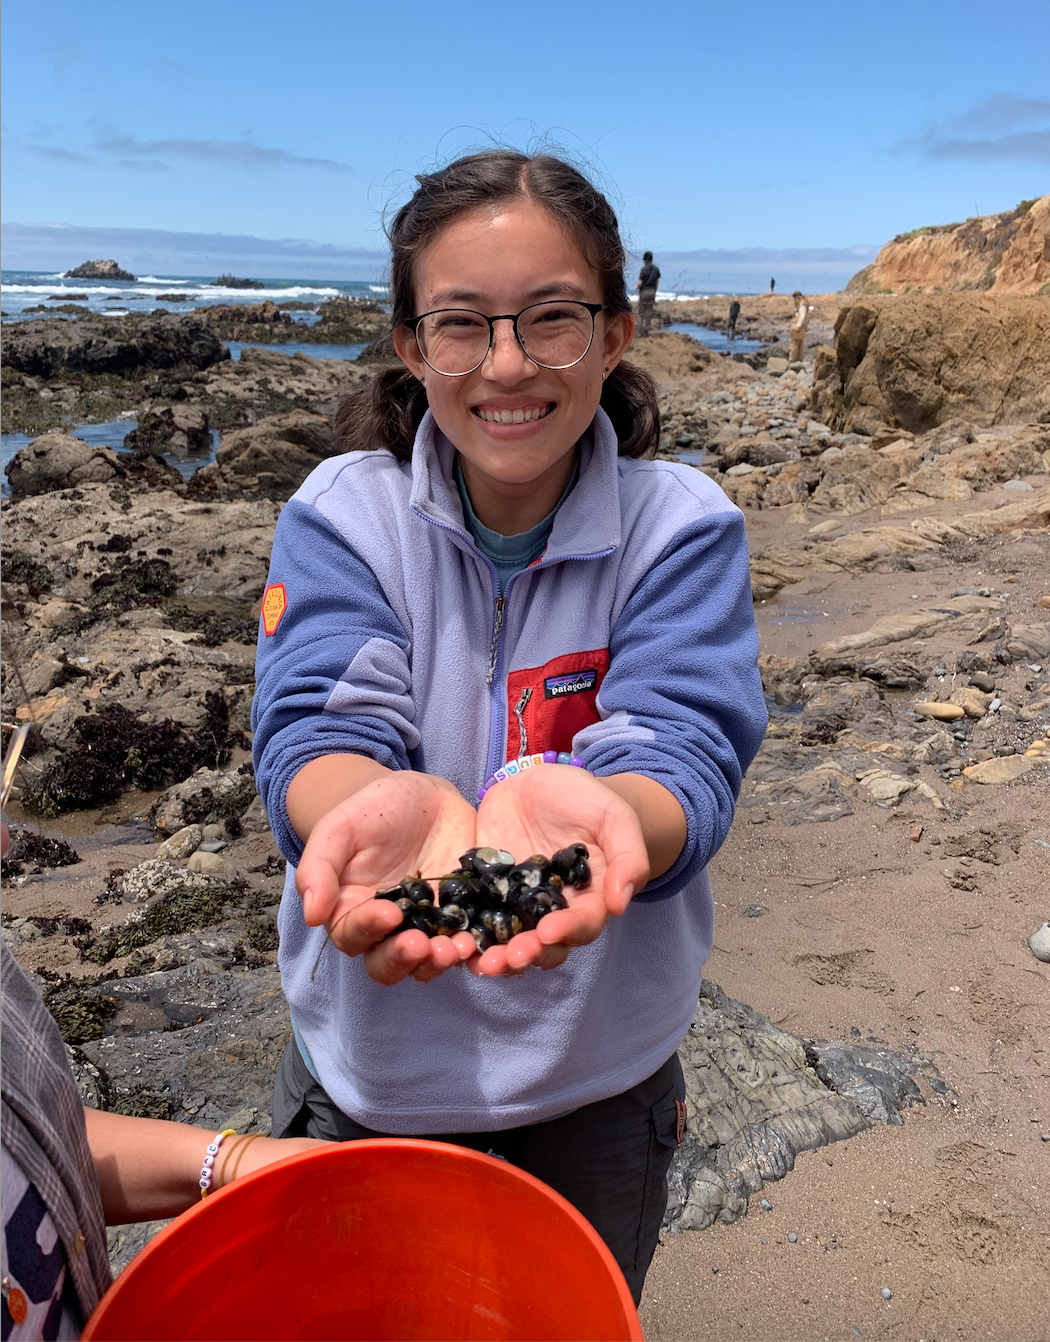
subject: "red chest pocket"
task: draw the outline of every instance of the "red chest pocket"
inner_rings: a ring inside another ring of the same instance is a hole
[[[609,664],[608,648],[563,655],[540,667],[515,671],[508,676],[508,711],[507,760],[549,750],[571,752],[572,737],[585,727],[599,721],[596,698]]]

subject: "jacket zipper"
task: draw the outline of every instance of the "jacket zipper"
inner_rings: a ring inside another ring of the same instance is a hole
[[[494,616],[486,676],[490,694],[490,725],[487,764],[483,778],[489,778],[504,763],[500,758],[506,730],[504,703],[506,696],[502,691],[503,638],[505,613],[510,590],[519,573],[512,574],[508,581],[505,595],[499,596],[499,580],[495,567],[471,540],[471,550],[488,566],[494,594]],[[613,552],[614,546],[605,550],[588,554],[573,554],[559,556],[548,565],[541,559],[521,572],[532,572],[542,567],[569,560],[581,560],[605,557]],[[464,535],[458,529],[422,513],[416,513],[423,519],[455,535]]]

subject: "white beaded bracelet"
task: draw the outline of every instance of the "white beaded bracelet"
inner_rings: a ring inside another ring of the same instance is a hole
[[[565,752],[548,751],[519,757],[515,760],[509,762],[485,780],[477,795],[479,803],[490,789],[501,781],[544,763],[554,763],[570,765],[581,768],[588,772],[582,758]]]
[[[207,1146],[203,1164],[200,1173],[199,1182],[201,1200],[205,1198],[211,1187],[216,1156],[226,1136],[237,1135],[236,1130],[228,1129],[217,1133],[213,1140]]]

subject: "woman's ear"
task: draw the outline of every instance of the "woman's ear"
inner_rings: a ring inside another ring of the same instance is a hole
[[[603,365],[608,374],[620,361],[633,338],[635,330],[635,320],[632,313],[605,314],[605,332],[603,344]]]
[[[401,325],[392,332],[392,341],[397,355],[413,375],[422,381],[425,377],[426,366],[420,354],[414,335],[408,327]]]

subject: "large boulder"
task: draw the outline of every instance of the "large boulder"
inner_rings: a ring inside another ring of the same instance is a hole
[[[994,297],[961,293],[941,296],[905,295],[898,298],[868,298],[844,305],[836,322],[834,351],[822,346],[815,363],[812,407],[822,421],[837,429],[876,436],[890,428],[919,434],[960,415],[977,426],[1050,422],[1050,295]]]
[[[6,467],[6,472],[12,492],[17,495],[34,495],[87,483],[103,483],[116,479],[120,473],[112,452],[105,449],[94,449],[82,440],[67,434],[53,433],[40,436],[18,451]]]
[[[165,369],[186,366],[202,370],[231,357],[209,324],[194,315],[183,316],[163,314],[121,318],[97,318],[58,322],[43,319],[20,323],[5,328],[1,363],[26,374],[48,378],[64,373],[132,375],[153,369]]]
[[[286,414],[271,416],[251,427],[228,433],[217,451],[215,465],[224,483],[249,493],[285,497],[290,496],[322,460],[337,453],[330,423],[324,416],[304,410],[295,410]]]
[[[104,447],[93,448],[78,438],[63,433],[49,433],[38,437],[17,452],[5,469],[13,496],[20,497],[36,495],[88,485],[124,481],[155,487],[173,487],[183,483],[177,471],[156,454],[146,451],[133,458]]]

